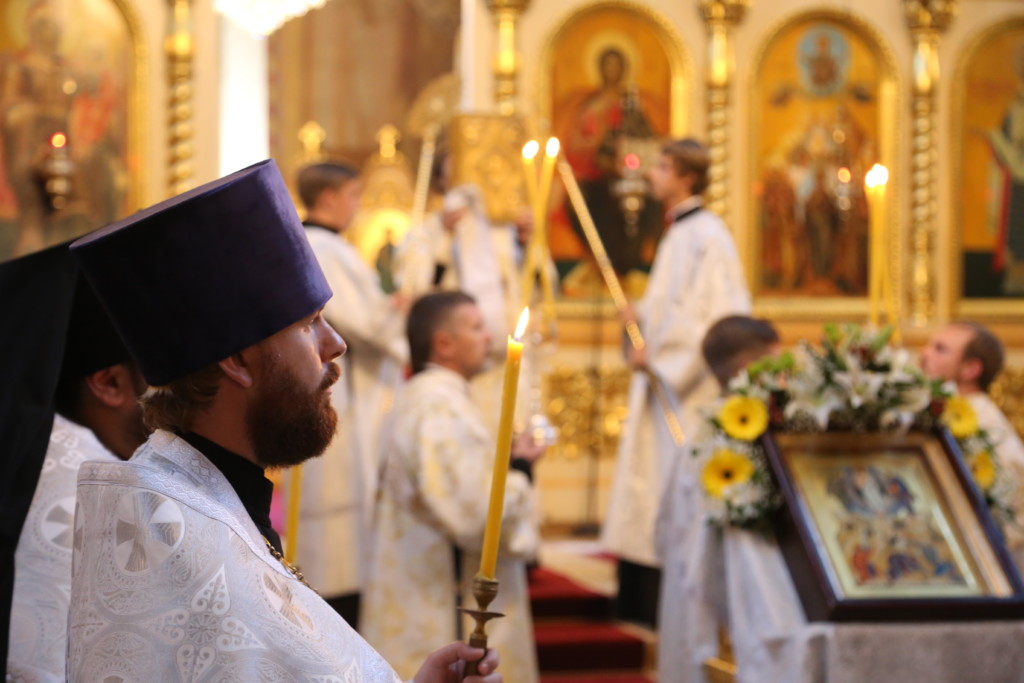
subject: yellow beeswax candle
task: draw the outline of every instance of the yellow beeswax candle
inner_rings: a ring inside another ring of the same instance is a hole
[[[302,465],[296,465],[289,470],[289,483],[288,506],[286,526],[285,561],[294,564],[296,560],[297,541],[302,481]]]
[[[885,227],[885,197],[888,172],[884,166],[875,164],[865,177],[865,185],[869,211],[870,236],[869,287],[869,321],[874,326],[879,325],[883,298],[884,278],[888,277],[886,258],[887,250]],[[890,319],[890,323],[899,324],[894,320]],[[888,311],[891,318],[895,312]]]
[[[522,337],[525,332],[529,317],[529,309],[525,308],[520,316],[514,335],[508,338],[506,363],[494,466],[487,517],[486,521],[480,567],[480,575],[493,580],[495,576],[505,493],[505,487],[510,461],[513,424],[521,360],[523,351]]]
[[[535,140],[529,140],[524,146],[522,150],[522,156],[526,185],[528,206],[531,210],[535,210],[538,190],[538,180],[535,159],[539,151],[539,143]]]
[[[545,234],[546,221],[555,165],[560,151],[560,141],[554,137],[550,137],[547,141],[545,147],[545,156],[541,170],[535,208],[535,229],[541,234]]]

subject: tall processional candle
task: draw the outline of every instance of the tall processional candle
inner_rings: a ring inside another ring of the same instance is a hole
[[[535,229],[542,235],[546,235],[546,222],[555,166],[560,150],[560,141],[555,137],[549,137],[545,146],[545,156],[541,170],[538,187],[538,195],[536,199],[535,218]]]
[[[888,170],[880,164],[875,164],[865,176],[865,188],[868,205],[870,230],[869,237],[869,321],[873,326],[878,326],[883,302],[884,279],[888,277],[887,260],[888,249],[884,215],[886,187],[888,179]],[[889,310],[890,317],[894,312]],[[890,319],[889,323],[897,323]]]
[[[525,178],[528,205],[531,211],[535,209],[538,186],[538,178],[535,164],[535,160],[540,148],[539,143],[535,140],[530,140],[523,145],[522,156]]]
[[[289,471],[289,488],[286,527],[285,560],[293,565],[296,561],[298,528],[300,509],[302,478],[302,465],[295,465]]]
[[[510,462],[513,424],[523,345],[522,339],[529,321],[529,308],[524,308],[517,325],[514,336],[508,338],[507,353],[495,458],[488,510],[485,528],[479,575],[494,581],[496,574],[497,557],[500,541],[506,481]]]

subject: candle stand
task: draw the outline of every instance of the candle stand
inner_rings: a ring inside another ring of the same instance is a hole
[[[477,609],[459,608],[460,612],[468,615],[474,619],[475,623],[474,629],[469,636],[468,643],[471,647],[483,649],[486,655],[488,641],[486,626],[491,619],[503,617],[502,613],[488,611],[489,606],[498,593],[499,583],[496,579],[491,579],[478,574],[473,581],[473,595],[477,605]],[[464,673],[464,677],[478,674],[477,666],[478,662],[467,662]]]

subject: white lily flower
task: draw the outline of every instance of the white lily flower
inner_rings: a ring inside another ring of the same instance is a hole
[[[832,377],[838,385],[846,391],[850,406],[857,409],[866,403],[878,401],[879,393],[886,380],[886,376],[879,373],[866,371],[857,365],[850,364],[848,371],[835,373]]]

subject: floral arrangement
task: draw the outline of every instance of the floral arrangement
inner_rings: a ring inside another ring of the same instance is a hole
[[[875,333],[853,325],[827,325],[820,350],[804,342],[796,354],[786,353],[756,361],[730,382],[726,395],[706,412],[702,432],[695,435],[695,455],[711,524],[761,528],[782,502],[758,438],[767,430],[792,432],[849,431],[889,431],[901,434],[911,429],[930,430],[940,425],[947,427],[958,444],[996,519],[1003,524],[1012,519],[996,458],[989,436],[980,427],[969,401],[955,395],[955,385],[927,379],[911,361],[908,351],[889,346],[891,327]]]

